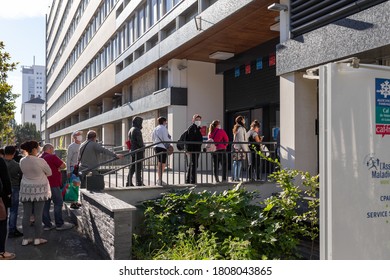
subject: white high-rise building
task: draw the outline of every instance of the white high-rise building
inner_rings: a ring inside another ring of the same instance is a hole
[[[46,83],[45,66],[35,65],[31,66],[22,66],[22,104],[30,100],[35,98],[39,98],[45,100],[46,98]]]
[[[37,131],[41,131],[41,113],[44,109],[44,104],[46,97],[46,83],[45,66],[35,65],[30,66],[22,66],[22,97],[21,120],[22,124],[29,122],[30,123],[35,123]]]

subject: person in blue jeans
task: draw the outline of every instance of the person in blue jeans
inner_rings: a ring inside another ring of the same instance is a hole
[[[232,181],[240,181],[241,179],[242,162],[246,160],[247,157],[250,157],[248,144],[242,143],[243,142],[247,142],[245,124],[245,120],[243,116],[237,116],[235,120],[235,124],[233,128],[233,136],[234,134],[233,142],[238,142],[233,144],[232,158],[233,164],[233,168]]]
[[[72,228],[75,225],[64,221],[62,215],[63,199],[62,194],[60,189],[62,182],[62,176],[60,170],[66,168],[66,164],[59,157],[54,154],[54,148],[52,144],[49,143],[44,145],[43,149],[43,153],[40,157],[44,159],[48,164],[51,169],[52,173],[48,178],[50,184],[51,194],[51,199],[45,201],[43,212],[42,220],[44,224],[44,230],[47,231],[56,228],[56,230],[64,230]],[[53,201],[54,207],[54,211],[55,225],[53,225],[51,221],[50,214],[51,201]]]
[[[23,235],[17,228],[17,221],[19,205],[19,201],[20,183],[23,174],[21,170],[18,162],[13,159],[16,152],[15,146],[7,146],[4,148],[5,156],[5,162],[6,162],[11,181],[12,192],[11,197],[11,205],[9,215],[9,230],[8,237],[11,238],[23,236]]]

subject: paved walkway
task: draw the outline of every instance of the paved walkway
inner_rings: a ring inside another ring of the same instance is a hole
[[[54,229],[50,231],[43,231],[43,238],[47,239],[49,243],[37,246],[30,245],[26,246],[21,245],[23,237],[13,238],[7,238],[6,250],[10,252],[15,252],[17,260],[99,260],[103,259],[99,254],[95,247],[95,245],[78,231],[76,226],[72,229],[63,231],[58,231]],[[22,233],[21,221],[23,214],[23,207],[20,203],[18,221],[18,228]],[[66,211],[63,211],[64,220],[70,221],[70,217],[66,216]],[[51,212],[52,217],[53,219],[53,212]]]

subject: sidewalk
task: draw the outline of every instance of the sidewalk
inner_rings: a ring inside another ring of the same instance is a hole
[[[16,260],[101,260],[103,259],[99,254],[94,244],[79,232],[78,233],[77,226],[69,230],[59,231],[55,229],[48,231],[43,231],[42,237],[48,240],[48,243],[37,246],[31,245],[23,246],[21,245],[23,237],[13,238],[8,238],[6,244],[6,250],[16,254]],[[22,232],[21,222],[23,214],[23,205],[19,204],[18,229]],[[63,216],[65,221],[70,221],[70,217],[67,215],[65,210],[63,210]],[[51,217],[54,218],[52,209],[53,209],[52,205],[51,213]]]

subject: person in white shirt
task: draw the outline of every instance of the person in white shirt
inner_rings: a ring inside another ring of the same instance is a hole
[[[164,172],[166,166],[167,156],[167,148],[172,145],[169,143],[163,143],[171,141],[171,138],[168,132],[167,125],[167,119],[164,117],[159,117],[158,120],[158,126],[156,126],[152,133],[152,140],[155,145],[155,152],[157,156],[158,154],[158,176],[157,185],[161,185],[166,184],[166,183],[162,181],[163,172]]]
[[[82,135],[82,131],[76,131],[72,133],[73,142],[68,146],[67,153],[66,165],[67,169],[67,174],[68,178],[70,178],[72,174],[74,166],[78,163],[78,157],[80,145],[83,139]]]

